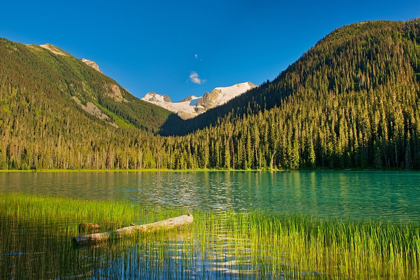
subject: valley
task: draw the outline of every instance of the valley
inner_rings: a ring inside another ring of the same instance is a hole
[[[2,4],[0,51],[0,241],[0,279],[381,279],[419,279],[420,251],[420,88],[420,20],[416,12],[420,7],[418,3],[395,4],[382,1],[358,1],[333,5],[321,1],[315,3],[235,1],[188,2],[156,1],[80,3],[76,0],[65,4],[26,3],[7,1]],[[90,234],[99,231],[104,243],[81,246],[75,240],[94,240]],[[170,231],[176,217],[188,215],[188,223]],[[168,226],[158,232],[154,222],[163,220]],[[147,233],[141,229],[145,223],[155,231]]]
[[[341,27],[325,37],[276,78],[257,87],[249,82],[228,87],[219,87],[199,98],[193,97],[175,103],[157,94],[146,94],[148,102],[138,99],[111,79],[92,67],[51,45],[47,48],[1,40],[0,91],[1,97],[0,128],[2,137],[0,143],[0,168],[8,170],[43,169],[217,169],[268,170],[371,168],[420,169],[419,56],[419,20],[404,22],[377,21]],[[179,110],[183,105],[186,111]]]

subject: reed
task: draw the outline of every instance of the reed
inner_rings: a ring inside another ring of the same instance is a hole
[[[132,222],[138,220],[141,214],[138,206],[128,202],[98,201],[90,201],[53,197],[40,196],[14,193],[0,193],[0,214],[3,216],[12,216],[18,219],[42,219],[52,221],[58,221],[62,222],[66,221],[98,223],[103,221],[115,223],[118,220],[120,224],[124,224],[128,225]]]
[[[94,278],[255,278],[352,279],[419,279],[420,228],[418,223],[404,224],[369,221],[350,221],[318,219],[295,214],[269,213],[260,211],[244,212],[225,211],[217,212],[193,211],[194,223],[187,227],[167,232],[160,232],[92,247],[74,248],[71,244],[71,239],[77,232],[77,221],[82,220],[95,222],[100,220],[140,221],[149,222],[181,214],[184,209],[145,209],[127,202],[86,201],[18,194],[0,194],[0,240],[5,241],[0,244],[0,279],[9,278],[60,278],[80,276]]]

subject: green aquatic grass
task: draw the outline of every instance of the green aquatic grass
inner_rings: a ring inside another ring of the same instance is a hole
[[[246,212],[215,212],[193,211],[194,221],[192,225],[177,230],[136,237],[86,248],[71,248],[71,240],[77,233],[75,225],[78,220],[96,221],[119,219],[149,222],[164,219],[186,213],[184,209],[144,209],[139,206],[124,202],[87,201],[19,194],[0,194],[0,217],[6,217],[2,223],[3,252],[19,252],[24,250],[46,252],[54,257],[42,256],[42,263],[33,267],[29,256],[8,257],[15,266],[32,267],[25,271],[39,277],[38,269],[53,268],[47,278],[60,278],[65,276],[81,274],[93,278],[220,278],[257,278],[352,279],[419,279],[420,228],[419,223],[403,224],[368,221],[348,221],[319,219],[293,214],[276,214],[258,211]],[[15,228],[21,228],[23,224],[35,224],[37,236],[21,234],[19,241],[9,233],[8,223],[15,224]],[[59,230],[52,230],[56,221],[61,225],[63,220],[70,221],[69,225]],[[4,267],[0,271],[1,280],[8,273],[24,273],[17,269],[13,272]]]
[[[279,256],[286,254],[290,266],[295,269],[294,274],[301,275],[309,272],[315,275],[324,275],[356,279],[376,278],[397,279],[415,279],[419,277],[419,267],[418,260],[420,249],[420,237],[419,224],[400,225],[393,223],[382,223],[370,221],[349,221],[345,222],[337,220],[319,220],[297,215],[285,216],[277,216],[269,214],[264,215],[253,213],[249,217],[250,224],[248,233],[252,244],[257,244],[255,250],[265,246],[269,254],[260,257],[271,256],[271,267],[275,269],[279,264]]]
[[[90,201],[71,199],[56,197],[49,197],[23,194],[9,193],[0,193],[0,215],[11,217],[15,217],[19,219],[30,220],[39,219],[51,221],[65,221],[97,223],[105,220],[109,222],[114,222],[119,220],[120,224],[124,223],[127,225],[138,220],[141,214],[139,208],[132,203],[126,202],[100,201]]]

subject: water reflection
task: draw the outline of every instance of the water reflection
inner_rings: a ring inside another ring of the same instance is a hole
[[[75,232],[73,227],[69,227],[59,221],[48,223],[42,220],[22,220],[0,216],[0,237],[3,242],[0,243],[0,279],[71,279],[75,278],[88,279],[195,279],[239,279],[253,279],[260,278],[261,270],[269,278],[273,278],[277,275],[293,271],[295,266],[288,261],[287,256],[279,255],[275,261],[271,255],[274,249],[251,243],[247,236],[233,235],[227,227],[207,228],[196,228],[195,232],[187,229],[147,235],[89,246],[81,247],[73,246],[71,239]],[[278,264],[274,270],[269,266],[273,264]],[[276,272],[274,276],[269,273]]]
[[[318,217],[370,218],[374,219],[419,220],[420,214],[420,173],[414,172],[280,172],[276,173],[266,172],[96,172],[92,173],[0,173],[0,192],[19,192],[76,198],[107,200],[128,200],[141,204],[145,207],[187,207],[191,209],[214,210],[224,210],[229,209],[242,210],[259,209],[279,212],[283,211],[304,213]]]

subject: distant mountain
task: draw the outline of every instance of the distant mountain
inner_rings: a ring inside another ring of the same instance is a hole
[[[390,58],[395,58],[395,37],[402,36],[403,41],[397,43],[402,45],[405,53],[400,55],[404,59],[397,67],[401,67],[400,70],[411,67],[418,80],[420,80],[420,53],[412,54],[420,50],[417,37],[419,19],[407,22],[377,21],[356,23],[338,28],[326,36],[304,54],[301,58],[279,74],[272,82],[268,80],[258,87],[254,88],[225,104],[209,110],[193,119],[183,120],[174,116],[170,117],[161,130],[161,135],[184,135],[216,124],[226,118],[233,120],[260,113],[283,105],[286,98],[309,91],[319,97],[321,93],[335,95],[343,93],[378,90],[379,86],[395,80],[395,76],[399,76],[403,73],[394,73],[391,79],[389,72],[394,68],[390,68]],[[391,46],[384,46],[380,44],[380,40],[388,40]],[[380,72],[371,70],[374,66],[380,68]],[[412,47],[410,40],[414,40],[418,44]]]
[[[174,103],[171,100],[168,95],[162,95],[152,92],[153,93],[148,93],[141,99],[143,100],[164,108],[172,112],[176,113],[183,119],[188,119],[193,118],[200,114],[204,113],[208,110],[224,104],[236,97],[256,87],[255,85],[250,82],[246,82],[227,87],[217,87],[210,92],[206,92],[202,97],[190,96],[185,98],[178,102]]]
[[[172,103],[172,101],[168,95],[161,95],[154,92],[149,92],[142,98],[140,99],[151,103],[154,102],[165,102]]]
[[[187,119],[195,117],[198,113],[204,112],[204,108],[197,108],[196,104],[199,97],[191,96],[184,99],[179,102],[173,103],[170,98],[166,95],[161,95],[154,93],[148,93],[141,99],[148,102],[166,109],[170,111],[175,113],[183,119]]]
[[[197,100],[201,98],[196,96],[192,95],[194,96],[189,96],[179,101],[179,102],[183,102],[188,101]]]
[[[201,106],[208,110],[222,105],[226,103],[232,99],[252,89],[258,87],[249,81],[244,83],[236,84],[232,86],[228,87],[218,87],[214,89],[210,92],[205,93],[203,97],[198,101],[197,106]]]
[[[179,116],[153,104],[137,99],[112,80],[64,51],[51,45],[29,46],[0,39],[0,169],[79,168],[103,169],[148,168],[191,169],[201,168],[232,169],[302,169],[367,168],[420,169],[420,19],[404,22],[379,21],[357,23],[339,28],[323,38],[277,77],[193,118],[184,120]],[[200,105],[204,109],[221,103],[230,90],[216,90],[214,97],[210,92]],[[190,96],[182,102],[189,108],[197,107],[199,99]],[[176,104],[155,95],[156,100],[166,104]],[[160,127],[160,135],[155,134]]]
[[[201,158],[211,166],[230,168],[258,169],[273,168],[287,169],[314,168],[385,168],[420,169],[420,19],[404,22],[380,21],[356,23],[336,29],[322,39],[272,81],[268,81],[223,105],[210,110],[194,119],[186,120],[171,116],[162,128],[161,133],[167,135],[183,135],[193,143],[208,143],[193,148],[199,151],[209,151],[209,156]]]

